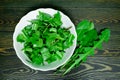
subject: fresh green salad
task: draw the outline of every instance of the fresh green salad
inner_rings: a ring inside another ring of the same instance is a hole
[[[26,55],[27,55],[30,60],[30,62],[36,65],[42,65],[49,64],[55,61],[60,60],[61,60],[65,53],[65,49],[66,49],[73,45],[74,35],[70,33],[70,28],[61,28],[62,23],[61,18],[60,12],[59,11],[55,14],[53,15],[55,16],[52,16],[46,13],[42,12],[39,11],[39,13],[36,17],[36,19],[28,21],[30,22],[30,24],[24,27],[21,32],[17,37],[17,42],[19,42],[24,45],[24,48],[22,49]]]

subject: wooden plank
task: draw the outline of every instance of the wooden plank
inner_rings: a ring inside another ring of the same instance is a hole
[[[91,17],[94,19],[95,18],[105,19],[103,18],[115,19],[113,18],[119,19],[120,15],[119,16],[120,10],[119,8],[64,8],[62,9],[56,9],[59,10],[63,12],[69,16],[71,17],[75,17],[76,15],[77,18],[81,17],[85,18],[84,17],[88,18]],[[33,8],[0,8],[0,13],[1,17],[5,18],[9,17],[7,18],[16,18],[17,17],[18,18],[19,16],[19,19],[30,11],[37,9],[39,8],[31,9]]]
[[[75,24],[76,26],[81,20],[86,19],[93,21],[95,24],[97,28],[98,25],[98,28],[101,28],[105,26],[105,27],[109,27],[113,29],[113,30],[117,29],[115,30],[120,30],[120,26],[119,28],[120,22],[120,17],[119,12],[120,14],[120,9],[115,8],[111,10],[111,8],[64,8],[64,10],[62,10],[64,13],[68,15]],[[20,18],[33,9],[27,8],[6,8],[4,9],[0,8],[0,31],[13,31],[17,23],[19,22]]]
[[[23,64],[16,56],[0,56],[0,77],[1,75],[0,79],[3,80],[7,80],[7,79],[11,80],[15,79],[13,80],[31,80],[32,77],[32,80],[39,80],[43,79],[45,80],[49,79],[52,80],[50,79],[61,80],[65,79],[72,80],[70,79],[75,80],[73,79],[77,80],[81,80],[79,79],[86,80],[91,80],[89,79],[96,80],[119,80],[120,78],[120,67],[119,69],[120,65],[120,57],[89,57],[87,61],[88,62],[83,63],[77,68],[73,69],[70,73],[65,76],[61,76],[61,73],[55,74],[54,75],[54,71],[50,71],[44,72],[31,69]]]
[[[109,7],[114,8],[115,7],[119,8],[120,6],[120,1],[118,0],[91,0],[87,1],[83,0],[74,0],[76,1],[70,0],[43,0],[45,1],[41,0],[37,1],[39,0],[30,0],[32,1],[26,0],[21,0],[23,1],[19,0],[14,0],[16,1],[12,0],[1,0],[0,3],[0,7],[35,7],[33,8],[40,7],[52,7],[56,8],[57,7],[61,8],[66,7],[78,7],[76,8],[81,7],[87,7],[85,8],[95,7],[102,8],[100,7],[104,8],[108,7],[107,8]]]
[[[103,57],[107,56],[106,57],[112,56],[116,57],[120,56],[120,49],[108,49],[104,48],[103,50],[97,50],[96,48],[95,52],[95,56],[100,56],[98,57],[105,56]],[[0,55],[8,56],[12,55],[16,55],[16,53],[13,47],[9,47],[5,48],[0,48]]]
[[[88,17],[86,18],[91,20],[94,21],[95,25],[98,30],[102,28],[106,28],[106,27],[110,28],[111,32],[111,38],[108,44],[104,44],[105,49],[110,50],[115,50],[113,53],[112,51],[110,55],[119,55],[119,51],[120,47],[119,43],[120,39],[120,24],[119,20],[120,16],[118,15],[120,11],[119,9],[115,8],[112,10],[109,8],[95,8],[93,9],[95,10],[91,11],[95,13],[91,14],[90,13],[88,12],[92,10],[92,8],[76,8],[70,9],[71,8],[67,9],[66,10],[67,14],[72,17],[74,15],[76,15],[78,16],[76,16],[73,18],[71,18],[75,24],[75,25],[80,21],[83,19],[85,19],[84,17],[89,13],[89,18]],[[13,8],[8,8],[4,10],[3,11],[0,7],[1,11],[2,12],[0,12],[2,16],[1,15],[0,22],[1,20],[0,27],[0,38],[1,40],[0,45],[1,49],[0,51],[2,54],[3,55],[13,55],[15,53],[12,46],[12,36],[15,26],[16,25],[18,21],[21,17],[24,13],[25,12],[26,14],[26,11],[23,11],[27,9],[25,8],[15,8],[11,9]],[[111,15],[112,14],[107,14],[109,13],[108,12],[113,14]],[[81,13],[80,14],[77,15],[77,14],[77,13]],[[109,54],[106,55],[109,56]],[[106,12],[101,12],[104,11]],[[7,12],[8,10],[8,14]],[[81,12],[82,10],[82,14]],[[14,11],[14,15],[13,13]],[[20,17],[18,17],[19,15]]]
[[[119,31],[115,31],[115,32],[111,30],[112,32],[111,31],[111,36],[109,42],[105,44],[107,45],[103,45],[106,47],[104,48],[113,49],[120,49],[119,40],[120,42],[120,34],[119,36],[120,32]],[[0,47],[7,47],[5,48],[9,47],[12,47],[12,41],[13,43],[12,35],[13,37],[13,32],[0,32],[0,41],[1,39],[0,43]]]
[[[120,32],[118,31],[114,31],[116,32],[112,31],[111,33],[111,37],[108,43],[104,43],[103,46],[104,46],[104,50],[98,50],[100,51],[97,50],[96,54],[97,52],[97,56],[120,56],[120,47],[119,43],[120,39],[120,34],[119,36]],[[11,55],[15,55],[15,53],[13,47],[13,42],[12,38],[13,32],[0,32],[0,41],[1,39],[0,44],[0,55],[7,55],[5,56],[9,55],[7,56]]]
[[[13,46],[13,42],[12,35],[13,37],[13,32],[0,32],[0,47],[12,47]]]

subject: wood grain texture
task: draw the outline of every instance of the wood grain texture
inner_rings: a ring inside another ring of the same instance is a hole
[[[119,76],[120,72],[120,61],[117,60],[120,58],[120,57],[105,57],[107,58],[101,57],[89,57],[86,63],[82,63],[80,67],[73,69],[70,73],[65,76],[61,76],[59,72],[59,74],[54,74],[54,71],[50,71],[44,72],[31,69],[23,64],[16,56],[0,56],[0,64],[1,62],[0,69],[0,75],[2,75],[1,79],[8,80],[6,79],[13,80],[37,80],[41,79],[40,80],[45,78],[45,80],[47,79],[60,80],[66,79],[67,80],[75,80],[79,79],[83,80],[87,80],[91,79],[96,80],[101,80],[101,79],[103,77],[105,78],[103,79],[102,80],[110,80],[114,79],[119,80],[120,74]],[[7,63],[9,64],[4,64]]]
[[[32,1],[26,0],[21,0],[23,1],[19,0],[1,0],[0,3],[0,7],[32,7],[30,8],[37,7],[49,7],[53,6],[62,7],[76,7],[74,8],[79,7],[94,8],[98,7],[102,8],[100,7],[104,8],[108,7],[112,8],[117,7],[115,8],[120,8],[120,1],[118,0],[87,0],[89,1],[81,0],[74,0],[76,1],[70,0],[30,0]]]
[[[75,24],[76,26],[81,20],[86,19],[93,21],[95,23],[96,27],[100,28],[108,26],[110,29],[111,27],[113,31],[113,27],[115,30],[120,30],[120,26],[119,28],[120,22],[120,9],[114,8],[112,11],[111,8],[93,8],[95,9],[91,8],[64,8],[64,10],[62,12],[69,16],[71,19]],[[30,11],[31,11],[30,8],[4,8],[6,9],[0,8],[0,30],[3,31],[14,31],[14,29],[16,25],[19,21],[21,18],[22,17]],[[114,25],[115,25],[116,28],[114,28],[113,24]],[[112,12],[112,16],[111,14]],[[101,25],[102,23],[102,27]]]
[[[87,0],[89,1],[83,0],[21,0],[0,0],[0,80],[120,80],[120,0]],[[31,69],[22,63],[18,57],[17,57],[13,48],[13,42],[12,38],[15,26],[23,16],[32,10],[38,9],[39,8],[53,8],[61,11],[70,17],[74,24],[77,25],[81,20],[86,19],[87,19],[94,22],[96,27],[98,31],[99,30],[106,27],[110,29],[111,30],[111,34],[110,41],[107,43],[103,43],[104,49],[102,50],[96,50],[95,52],[95,56],[88,57],[87,62],[82,64],[78,67],[74,69],[69,73],[65,76],[61,76],[62,72],[54,75],[54,71],[50,71],[44,72]]]
[[[117,44],[120,42],[120,34],[119,36],[120,32],[120,31],[112,31],[111,29],[112,34],[111,32],[111,36],[109,42],[104,44],[104,48],[107,49],[116,49],[114,50],[119,49],[120,51],[120,45]],[[3,48],[5,47],[8,48],[13,47],[13,37],[12,39],[13,35],[13,32],[8,32],[4,31],[6,32],[0,32],[0,36],[1,34],[0,38],[1,42],[0,40],[0,47],[4,47]],[[101,28],[101,27],[100,26],[100,28]],[[111,47],[111,45],[112,45],[112,46]]]
[[[116,57],[120,56],[120,50],[118,49],[106,49],[102,50],[95,50],[95,56],[104,57],[102,56],[107,57],[114,57],[112,56]],[[0,56],[3,56],[1,55],[6,56],[15,55],[16,57],[16,54],[13,48],[14,47],[10,47],[8,48],[0,48]]]

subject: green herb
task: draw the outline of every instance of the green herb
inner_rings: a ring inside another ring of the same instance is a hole
[[[76,48],[74,53],[72,57],[71,57],[67,63],[60,67],[57,71],[61,71],[64,70],[63,76],[64,75],[70,71],[74,68],[80,65],[81,62],[85,62],[88,56],[94,55],[94,51],[96,48],[101,49],[102,49],[102,44],[103,42],[107,42],[109,40],[110,34],[110,30],[108,29],[103,29],[99,34],[97,31],[94,27],[94,26],[93,22],[87,21],[89,20],[84,20],[78,24],[76,29],[78,37],[77,38],[77,48]]]
[[[62,23],[61,18],[61,16],[59,12],[55,13],[53,17],[50,15],[46,13],[42,12],[39,11],[39,15],[37,15],[36,19],[28,21],[32,24],[26,26],[22,29],[22,33],[20,33],[17,37],[17,41],[22,43],[24,44],[24,48],[22,49],[24,52],[29,58],[33,64],[42,65],[49,64],[55,61],[60,60],[61,60],[64,55],[65,51],[65,49],[70,48],[68,47],[72,46],[74,38],[74,35],[70,33],[69,29],[61,28]]]

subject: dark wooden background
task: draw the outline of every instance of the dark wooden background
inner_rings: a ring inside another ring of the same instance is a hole
[[[49,80],[97,80],[120,80],[120,0],[0,0],[0,80]],[[111,32],[111,37],[109,42],[103,44],[104,46],[104,50],[96,50],[96,54],[94,57],[90,57],[88,58],[86,63],[82,63],[80,67],[76,68],[70,72],[70,73],[65,76],[60,76],[60,74],[53,74],[54,71],[43,72],[39,71],[33,70],[23,64],[18,58],[13,48],[13,42],[12,38],[14,30],[14,29],[20,18],[30,11],[38,8],[42,8],[44,7],[48,8],[47,7],[56,9],[60,10],[70,17],[72,21],[73,21],[75,25],[79,23],[80,21],[84,19],[88,19],[94,22],[95,26],[98,30],[102,28],[110,28]]]

